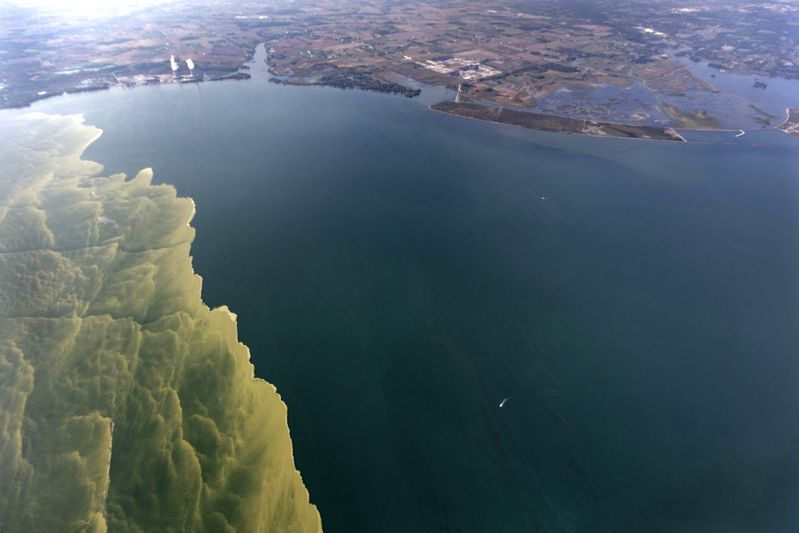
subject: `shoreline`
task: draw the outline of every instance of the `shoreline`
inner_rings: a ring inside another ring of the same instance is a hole
[[[458,103],[446,101],[428,106],[429,110],[451,116],[542,131],[586,136],[599,138],[652,141],[689,142],[676,129],[669,127],[635,126],[631,125],[597,122],[588,120],[509,110],[476,104]],[[502,121],[499,115],[504,111],[513,113],[510,117]],[[498,110],[494,118],[487,115],[495,110]],[[613,130],[622,133],[613,135]],[[590,127],[594,128],[596,132],[591,132]],[[609,132],[601,128],[610,128]],[[581,123],[581,127],[576,126]]]
[[[763,131],[774,129],[788,135],[799,137],[799,120],[792,122],[792,113],[799,115],[799,108],[785,107],[786,118],[777,126],[752,130],[724,128],[684,128],[625,124],[596,121],[589,119],[558,116],[500,107],[495,107],[465,102],[442,101],[428,106],[429,110],[451,116],[556,133],[564,133],[599,138],[609,138],[633,140],[690,142],[678,131],[695,132],[736,132]],[[132,87],[112,86],[99,87],[77,91],[66,91],[37,96],[26,104],[6,106],[0,106],[0,110],[21,110],[32,107],[35,103],[56,97],[120,89],[134,89],[151,86],[197,84],[218,81],[236,81],[252,79],[248,73],[238,72],[221,77],[172,83],[155,83]],[[338,85],[315,82],[310,83],[270,78],[267,82],[282,85],[300,87],[328,87],[343,90],[352,90],[402,96],[409,98],[418,97],[418,89],[412,95],[394,90],[384,90],[360,87],[343,87]],[[499,117],[475,116],[475,114],[486,113],[498,109],[497,115],[503,112],[514,114],[510,119],[501,120]],[[554,126],[541,123],[546,121],[561,123]],[[581,128],[575,128],[575,122],[583,123]],[[460,107],[461,112],[446,108]],[[462,112],[469,109],[475,113]],[[609,132],[601,128],[609,128]],[[593,127],[597,132],[590,131]]]
[[[586,136],[598,138],[607,138],[648,141],[665,141],[690,142],[679,131],[696,132],[739,133],[733,137],[737,139],[752,131],[763,131],[776,130],[788,135],[799,137],[799,108],[786,107],[787,118],[780,124],[774,127],[753,129],[705,128],[685,128],[646,126],[640,126],[592,121],[588,119],[579,119],[529,112],[524,112],[468,103],[444,101],[428,106],[429,110],[451,116],[535,130]],[[656,137],[640,135],[619,135],[595,133],[587,129],[591,124],[598,130],[605,127],[628,133],[633,133],[637,130],[648,132],[655,130],[661,130],[664,137]],[[517,115],[527,115],[531,123],[526,124],[511,120],[502,120],[488,116],[488,111],[499,109],[498,116],[503,110],[510,111]],[[565,126],[560,129],[540,124],[545,120],[560,122]],[[583,122],[583,128],[578,130],[567,126],[576,121]],[[471,109],[477,113],[456,112],[455,105],[463,111]],[[792,118],[795,113],[797,119]],[[481,112],[486,114],[478,116]]]
[[[96,86],[78,89],[71,88],[60,92],[54,92],[41,95],[34,95],[25,103],[9,105],[4,105],[0,104],[0,111],[7,110],[19,110],[28,108],[38,102],[62,96],[71,95],[118,90],[134,90],[142,87],[163,86],[176,86],[207,83],[222,81],[233,81],[250,80],[251,76],[249,73],[236,71],[219,77],[211,77],[204,79],[198,77],[183,79],[174,82],[164,83],[160,82],[152,83],[145,83],[138,85],[111,84],[102,86]]]

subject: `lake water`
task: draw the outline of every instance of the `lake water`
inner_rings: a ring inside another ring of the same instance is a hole
[[[754,132],[738,139],[690,143],[608,140],[537,132],[450,117],[426,110],[431,90],[421,100],[359,92],[278,86],[261,79],[74,95],[38,102],[34,111],[80,112],[106,132],[86,153],[112,171],[133,172],[145,166],[197,203],[194,261],[209,306],[226,304],[239,315],[240,338],[251,348],[257,374],[276,384],[287,404],[296,460],[328,532],[520,531],[787,532],[799,529],[799,203],[799,141],[777,132]]]

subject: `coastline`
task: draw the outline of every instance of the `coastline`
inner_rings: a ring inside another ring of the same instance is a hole
[[[786,119],[777,126],[753,129],[733,128],[693,127],[638,125],[538,113],[521,109],[489,106],[460,101],[456,98],[455,102],[444,101],[430,105],[428,109],[450,115],[544,131],[582,135],[593,137],[644,140],[688,141],[678,130],[686,132],[703,131],[723,132],[750,131],[777,129],[787,134],[799,137],[799,110],[791,107],[786,108]],[[122,88],[134,89],[142,86],[198,84],[213,81],[257,79],[282,85],[328,87],[398,95],[413,98],[422,93],[419,89],[373,76],[365,70],[354,68],[336,68],[334,72],[314,81],[297,78],[266,77],[273,73],[266,52],[266,43],[261,41],[236,71],[216,77],[175,78],[167,81],[161,80],[133,86],[107,85],[82,88],[72,88],[59,92],[32,95],[26,103],[0,106],[0,110],[25,109],[38,102],[52,97]],[[251,69],[261,61],[265,63],[262,75],[254,76]],[[500,110],[497,117],[490,116],[496,109]],[[792,120],[792,109],[798,117]]]
[[[600,138],[609,138],[633,140],[691,142],[679,132],[711,132],[762,131],[774,129],[791,136],[799,137],[799,109],[790,106],[785,108],[786,118],[778,125],[766,128],[751,129],[713,128],[686,128],[632,125],[545,114],[464,102],[442,101],[428,106],[428,110],[448,115],[536,130],[578,135]],[[301,87],[327,87],[341,89],[349,89],[415,98],[422,92],[415,88],[412,93],[396,90],[385,90],[355,86],[349,87],[321,82],[307,82],[269,78],[267,82],[282,85]],[[0,111],[24,110],[31,107],[35,103],[55,97],[119,89],[116,85],[74,91],[67,91],[37,96],[27,104],[2,107]],[[180,81],[173,83],[154,83],[141,86],[198,84],[215,81],[236,81],[254,79],[248,72],[238,72],[221,77]],[[497,109],[510,117],[492,117],[488,115]],[[140,87],[136,86],[127,89],[135,89]]]
[[[429,106],[429,110],[452,116],[536,130],[604,138],[653,141],[689,142],[673,128],[665,128],[596,122],[584,119],[579,119],[509,110],[502,108],[494,108],[477,104],[460,103],[445,101]],[[488,116],[498,109],[495,117]],[[503,112],[511,116],[505,117],[501,116]]]

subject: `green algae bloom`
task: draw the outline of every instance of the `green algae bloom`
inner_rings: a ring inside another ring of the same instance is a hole
[[[254,377],[247,348],[237,340],[235,316],[225,308],[209,309],[201,300],[201,279],[192,271],[191,253],[193,201],[177,197],[174,187],[151,184],[152,172],[146,169],[130,180],[121,174],[101,178],[102,166],[79,158],[86,146],[99,136],[100,130],[84,125],[81,117],[28,114],[3,121],[0,131],[0,221],[0,530],[5,532],[88,531],[321,531],[321,520],[294,465],[285,406],[273,386]]]

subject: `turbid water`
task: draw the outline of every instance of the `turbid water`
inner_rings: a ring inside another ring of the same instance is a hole
[[[15,117],[4,115],[0,130],[0,208],[0,476],[0,528],[5,533],[143,531],[273,531],[320,533],[321,519],[295,469],[284,404],[271,384],[254,379],[247,349],[238,341],[234,316],[223,307],[210,310],[200,299],[201,280],[192,271],[190,244],[196,232],[189,224],[195,209],[191,200],[177,197],[173,186],[152,184],[152,171],[145,170],[127,180],[123,175],[99,177],[100,164],[79,159],[85,148],[101,132],[80,122],[82,117],[38,114]]]
[[[275,384],[287,404],[296,462],[328,532],[517,531],[616,531],[789,532],[799,528],[799,386],[799,179],[799,142],[778,132],[750,133],[734,141],[683,143],[608,140],[535,132],[429,113],[423,101],[360,92],[278,86],[254,80],[78,95],[39,102],[36,111],[82,113],[105,133],[85,154],[115,172],[154,166],[155,176],[196,201],[194,268],[204,277],[203,298],[212,305],[227,304],[239,317],[239,335],[252,351],[257,373]]]

